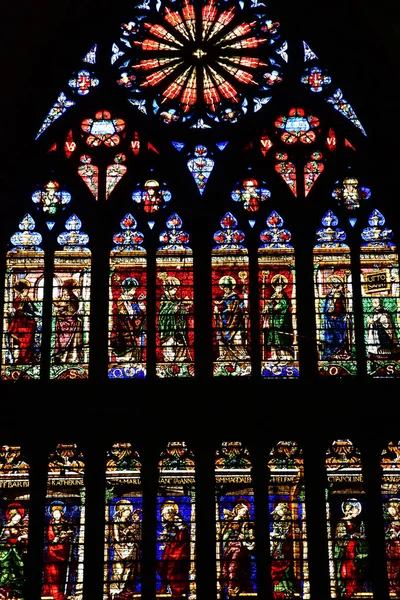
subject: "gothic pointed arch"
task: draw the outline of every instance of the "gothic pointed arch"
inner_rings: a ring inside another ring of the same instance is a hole
[[[60,3],[56,12],[50,0],[35,4],[22,0],[3,13],[2,111],[0,233],[1,308],[0,425],[3,448],[0,453],[0,597],[90,600],[103,592],[104,600],[130,600],[142,597],[224,600],[237,598],[396,598],[398,591],[396,446],[393,441],[378,462],[385,440],[397,440],[400,310],[398,239],[400,234],[397,176],[396,92],[398,44],[386,45],[393,35],[392,7],[349,0],[344,6],[307,0],[292,6],[276,0],[113,0]],[[17,471],[16,447],[30,466],[29,474]],[[48,446],[61,440],[48,463]]]
[[[385,226],[385,218],[379,210],[374,209],[368,219],[369,226],[364,228],[361,233],[362,241],[360,251],[361,275],[361,284],[364,324],[364,333],[367,364],[367,373],[373,377],[398,377],[400,372],[400,346],[399,342],[400,308],[399,258],[396,246],[392,241],[393,231]]]
[[[295,265],[295,252],[293,247],[290,243],[291,235],[289,231],[283,227],[283,219],[276,211],[272,211],[266,221],[268,227],[261,232],[260,237],[262,243],[258,250],[258,280],[260,309],[261,349],[262,356],[261,365],[261,372],[263,377],[298,377],[300,373],[299,368],[297,330],[296,288]]]
[[[342,377],[355,375],[357,368],[355,357],[355,346],[353,296],[351,264],[350,248],[345,242],[346,236],[345,231],[338,226],[338,219],[332,211],[328,211],[322,218],[322,228],[318,229],[316,236],[318,241],[313,250],[315,303],[318,361],[318,370],[321,375]]]
[[[349,439],[339,439],[333,441],[331,446],[327,449],[325,462],[326,482],[326,507],[330,586],[330,598],[347,598],[362,593],[364,598],[374,598],[373,593],[370,550],[365,518],[368,513],[368,499],[366,494],[362,471],[362,458],[360,452]],[[346,474],[346,483],[342,482],[344,473]]]
[[[147,324],[146,312],[147,296],[147,263],[146,250],[142,245],[144,238],[143,234],[137,230],[137,222],[131,213],[127,213],[120,223],[121,231],[113,236],[114,245],[110,253],[109,320],[109,355],[108,378],[142,378],[146,376],[147,370],[147,340],[146,336]]]
[[[0,505],[0,517],[2,525],[0,534],[1,538],[1,587],[18,600],[24,597],[27,582],[26,561],[29,537],[30,499],[30,484],[29,479],[30,467],[25,459],[23,450],[20,446],[2,445],[0,451],[0,483],[2,494]]]
[[[278,598],[284,595],[306,599],[310,598],[310,582],[308,558],[307,524],[303,451],[295,441],[279,441],[270,452],[268,464],[270,478],[268,488],[271,574],[273,598]]]
[[[142,526],[143,504],[143,491],[141,479],[141,464],[139,455],[129,442],[115,442],[107,452],[106,461],[105,527],[104,546],[104,597],[110,600],[121,595],[131,595],[141,599],[142,591],[141,563],[142,559]]]
[[[252,464],[248,449],[239,441],[227,441],[222,443],[215,453],[215,497],[216,519],[216,562],[217,598],[224,598],[239,595],[246,598],[257,596],[257,576],[255,556],[256,540],[255,532],[254,491],[251,472]]]
[[[41,325],[43,310],[44,278],[44,252],[40,245],[43,237],[35,229],[35,222],[28,212],[19,223],[20,231],[13,234],[10,241],[12,245],[6,256],[6,273],[5,277],[1,373],[2,379],[16,380],[20,378],[27,379],[40,379],[42,330]]]
[[[189,244],[189,234],[182,230],[182,220],[175,212],[167,219],[166,224],[167,229],[160,234],[159,239],[161,243],[156,253],[156,373],[158,377],[193,377],[195,372],[194,341],[194,294],[193,271],[193,254]]]
[[[396,599],[400,597],[399,564],[399,551],[400,542],[398,537],[399,517],[400,504],[399,491],[400,478],[398,474],[398,463],[400,456],[400,445],[398,441],[389,441],[382,451],[380,463],[381,467],[381,493],[384,524],[384,530],[388,584],[390,597]]]
[[[72,214],[65,223],[66,230],[58,236],[57,241],[61,248],[55,251],[54,256],[52,307],[51,345],[50,356],[50,379],[87,379],[89,374],[89,346],[90,312],[91,253],[87,246],[89,239],[88,235],[81,231],[82,224],[77,214]]]
[[[72,595],[79,598],[83,596],[84,561],[85,523],[85,485],[84,480],[85,464],[83,455],[75,443],[59,443],[49,455],[47,477],[47,488],[44,519],[45,521],[41,596],[60,600],[67,595]]]
[[[221,229],[214,234],[215,245],[212,250],[212,287],[213,309],[213,348],[214,352],[213,367],[213,376],[245,376],[251,374],[249,300],[249,265],[248,250],[244,244],[245,234],[237,228],[238,222],[232,213],[228,212],[220,221]]]
[[[196,502],[195,479],[195,457],[191,449],[182,441],[168,442],[166,449],[161,453],[158,466],[157,513],[156,525],[157,531],[156,554],[157,562],[156,585],[156,598],[197,598],[196,551]]]
[[[301,378],[302,344],[309,338],[298,331],[298,322],[308,310],[309,292],[299,288],[292,248],[268,248],[269,240],[257,245],[254,232],[264,235],[263,227],[272,214],[285,215],[285,230],[301,242],[298,252],[304,259],[313,250],[316,303],[315,335],[317,360],[313,371],[323,376],[347,377],[367,373],[397,372],[396,351],[377,368],[374,347],[360,364],[362,338],[356,339],[368,298],[360,301],[359,273],[353,272],[360,252],[353,239],[367,217],[371,186],[362,167],[369,131],[350,94],[310,42],[299,34],[296,40],[277,7],[253,0],[237,1],[228,6],[221,0],[187,1],[175,4],[165,0],[146,0],[113,12],[104,40],[90,40],[68,73],[61,74],[53,102],[42,111],[34,138],[37,151],[37,179],[31,183],[31,199],[40,215],[44,246],[54,249],[54,234],[62,235],[62,213],[79,214],[92,241],[97,222],[105,223],[104,235],[112,238],[111,224],[116,213],[130,215],[148,238],[146,262],[141,261],[141,281],[132,274],[140,301],[126,309],[141,313],[131,322],[139,331],[128,333],[137,350],[124,351],[117,333],[118,312],[122,297],[115,284],[109,301],[108,332],[96,331],[92,337],[89,313],[91,287],[106,295],[103,268],[115,272],[115,247],[108,267],[103,260],[93,279],[89,279],[89,255],[81,255],[85,281],[79,282],[76,262],[63,269],[70,286],[85,285],[76,296],[80,312],[61,323],[63,281],[55,275],[51,308],[46,291],[52,284],[43,278],[43,320],[35,336],[36,355],[45,339],[44,365],[50,365],[49,375],[35,366],[35,378],[89,378],[90,348],[100,338],[109,342],[96,355],[108,354],[108,365],[102,374],[111,379],[195,377],[197,373],[283,379]],[[309,230],[318,212],[339,220],[350,249],[319,239],[313,249]],[[161,277],[176,277],[181,293],[181,320],[168,318],[176,336],[164,329]],[[170,210],[166,233],[177,235],[168,225],[175,214],[184,223],[192,245],[185,242],[185,268],[177,258],[180,251],[164,239],[157,249],[154,235],[161,232]],[[196,290],[207,290],[212,316],[208,335],[196,335]],[[17,335],[9,337],[9,310],[3,320],[3,359],[6,378],[28,376],[29,368],[10,368],[10,339],[18,345]],[[332,319],[322,305],[332,289],[332,277],[341,278],[345,299],[340,317]],[[268,272],[283,283],[280,305],[287,308],[278,326],[276,307],[268,309],[273,284],[262,274]],[[223,309],[225,301],[220,282],[229,277],[239,306],[233,317]],[[207,277],[212,224],[223,215],[219,237],[211,251],[211,279]],[[201,367],[195,365],[194,348],[200,344]],[[4,291],[5,305],[13,301],[13,288]],[[97,263],[101,242],[96,239],[93,260]],[[399,311],[390,299],[392,317],[396,319]],[[303,328],[309,332],[314,325],[308,321]],[[393,274],[399,258],[393,254]],[[147,278],[155,270],[155,283]],[[185,272],[184,290],[179,276]],[[392,337],[397,339],[397,324]]]

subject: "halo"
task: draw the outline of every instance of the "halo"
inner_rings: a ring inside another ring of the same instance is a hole
[[[274,275],[271,279],[271,285],[277,284],[281,284],[284,287],[286,287],[288,283],[288,279],[284,275],[279,273],[279,274]]]
[[[144,187],[147,188],[152,188],[159,187],[159,182],[153,179],[149,179],[151,180],[147,180],[144,184]]]
[[[160,511],[161,513],[161,515],[165,507],[172,507],[175,511],[177,513],[179,512],[179,508],[178,504],[170,500],[166,500],[161,506]]]
[[[344,281],[342,277],[338,275],[331,275],[327,278],[327,282],[338,283],[343,283],[343,281]]]
[[[219,283],[220,287],[222,285],[234,286],[236,285],[236,281],[235,280],[232,276],[228,275],[224,275],[224,276],[220,278]]]
[[[362,506],[360,502],[355,498],[350,498],[342,502],[341,507],[341,508],[344,514],[345,510],[345,506],[348,505],[358,508],[358,512],[360,513],[362,509]]]
[[[117,502],[116,501],[115,508],[116,510],[120,510],[123,507],[129,508],[131,512],[133,511],[133,507],[131,502],[130,501],[125,499],[122,499]]]
[[[53,511],[59,508],[64,515],[66,508],[65,503],[61,500],[53,500],[48,507],[48,511],[52,516]]]

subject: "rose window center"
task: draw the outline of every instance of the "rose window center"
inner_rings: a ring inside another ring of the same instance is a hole
[[[207,52],[200,48],[199,48],[191,54],[196,57],[196,58],[201,59],[208,54],[207,53]]]

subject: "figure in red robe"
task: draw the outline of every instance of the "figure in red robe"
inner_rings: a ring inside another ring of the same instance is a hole
[[[50,506],[51,517],[47,529],[47,547],[45,557],[42,597],[54,598],[54,600],[64,600],[69,595],[68,582],[68,573],[71,569],[71,560],[72,562],[71,549],[72,539],[74,535],[74,531],[68,521],[64,516],[65,510],[65,504],[61,501],[53,501]]]
[[[338,522],[335,533],[335,546],[334,555],[337,562],[337,581],[339,590],[340,598],[352,598],[356,594],[365,591],[364,585],[367,585],[366,569],[368,557],[368,549],[364,524],[360,519],[360,515],[362,508],[361,504],[356,498],[350,498],[342,503],[343,518]]]
[[[190,545],[188,527],[179,513],[178,505],[174,502],[170,501],[166,501],[161,508],[161,519],[164,527],[158,540],[163,542],[161,559],[158,563],[158,573],[161,579],[161,584],[159,592],[165,594],[170,594],[172,598],[187,597],[189,590]]]
[[[294,583],[295,581],[293,570],[293,541],[291,511],[290,505],[283,501],[279,501],[271,513],[272,523],[272,530],[270,536],[271,576],[273,588],[273,597],[275,600],[294,597],[296,591]]]
[[[220,582],[226,598],[230,598],[237,597],[241,594],[253,593],[253,588],[251,579],[252,561],[252,554],[255,548],[254,526],[250,519],[249,504],[245,499],[238,499],[232,510],[224,509],[224,522],[221,533],[221,541],[222,545],[221,558],[221,573]]]
[[[389,583],[389,592],[391,596],[398,597],[400,593],[400,498],[392,498],[387,504],[387,510],[389,521],[385,530],[386,547],[387,567]]]
[[[22,365],[32,364],[38,362],[39,356],[35,348],[35,335],[37,328],[37,320],[38,314],[35,305],[29,296],[30,282],[25,279],[19,279],[14,286],[15,294],[12,304],[12,315],[9,323],[8,332],[9,345],[13,364]]]

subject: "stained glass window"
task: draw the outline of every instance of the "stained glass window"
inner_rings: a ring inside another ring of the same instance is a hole
[[[60,183],[50,180],[44,184],[43,189],[36,190],[32,195],[32,201],[38,205],[38,208],[41,207],[44,213],[48,213],[50,215],[54,215],[71,202],[71,194],[65,190],[60,189]]]
[[[106,188],[105,195],[106,201],[115,188],[127,171],[127,166],[123,164],[126,160],[126,155],[122,153],[118,153],[114,159],[114,163],[107,166],[106,173]]]
[[[175,212],[166,222],[167,230],[161,233],[159,239],[162,244],[157,251],[156,262],[156,375],[163,378],[168,377],[194,377],[194,299],[193,276],[193,262],[192,251],[188,244],[189,236],[182,228],[182,220]]]
[[[364,334],[367,363],[367,373],[374,377],[393,377],[400,376],[400,291],[399,258],[396,246],[391,240],[393,236],[393,230],[384,227],[385,220],[381,212],[376,209],[368,216],[369,227],[362,230],[362,242],[360,251],[362,300],[364,320]]]
[[[146,20],[141,19],[141,9],[151,9],[149,4],[138,5],[131,21],[122,23],[120,42],[113,44],[111,62],[118,70],[117,83],[127,89],[129,102],[145,114],[154,114],[167,124],[189,121],[194,128],[200,122],[209,127],[214,123],[235,123],[245,115],[257,112],[262,102],[266,103],[271,97],[271,87],[280,81],[284,64],[287,59],[279,44],[279,24],[269,19],[263,3],[253,3],[251,14],[242,17],[239,5],[227,7],[221,2],[208,0],[198,12],[194,3],[187,0],[180,6],[171,7],[161,0],[156,10],[146,14]],[[265,59],[266,47],[269,57]]]
[[[312,114],[306,115],[304,108],[293,108],[289,110],[288,115],[279,116],[275,122],[275,126],[283,131],[280,136],[282,142],[291,145],[299,142],[305,144],[310,144],[316,140],[316,134],[313,130],[320,125],[320,120]]]
[[[253,178],[246,178],[242,182],[237,184],[236,188],[232,191],[231,196],[232,200],[241,204],[246,211],[251,212],[257,212],[260,207],[260,204],[271,197],[271,193],[267,188],[259,187],[259,183],[257,179]]]
[[[76,203],[63,184],[68,178],[68,189],[81,188],[79,214],[88,209],[105,227],[104,236],[111,240],[112,206],[121,206],[120,217],[137,219],[147,243],[115,242],[109,263],[99,268],[110,268],[107,334],[99,330],[90,343],[107,339],[107,374],[110,379],[190,377],[213,370],[215,376],[250,376],[254,365],[262,377],[299,378],[299,300],[314,292],[318,375],[336,377],[356,376],[360,370],[360,350],[356,356],[355,329],[364,324],[368,373],[374,377],[391,377],[399,371],[397,352],[399,330],[397,282],[392,278],[390,295],[366,295],[361,305],[351,269],[351,246],[331,209],[324,214],[314,249],[314,288],[299,296],[296,289],[294,250],[285,235],[307,240],[302,229],[303,205],[313,213],[318,203],[317,192],[330,195],[340,220],[344,214],[354,229],[371,194],[352,160],[363,147],[367,133],[350,103],[351,97],[335,83],[315,51],[303,40],[286,39],[285,24],[277,21],[273,9],[260,0],[236,0],[228,5],[224,0],[185,0],[171,4],[168,0],[144,0],[122,8],[110,40],[87,46],[37,126],[36,147],[46,149],[44,176],[31,195],[41,223],[47,223],[43,248],[55,248],[50,231],[59,233],[61,212]],[[49,379],[89,378],[90,252],[82,241],[75,244],[77,230],[62,242],[64,260],[56,251],[51,313],[44,305],[44,367],[50,366]],[[12,303],[19,300],[12,274],[7,282],[2,345],[2,378],[40,377],[42,323],[43,277],[37,281],[24,277],[22,270],[17,277],[29,281],[28,297],[36,311],[24,343],[30,345],[34,362],[14,367],[19,347],[18,335],[12,335]],[[222,218],[213,246],[211,282],[204,281],[206,252],[199,252],[199,270],[191,248],[198,247],[194,227],[187,235],[180,220],[184,216],[187,229],[202,215],[212,224],[217,210]],[[210,335],[195,336],[193,279],[202,291],[211,286]],[[388,343],[376,341],[383,318],[393,321]],[[280,204],[295,201],[295,212],[286,212],[284,226]],[[261,245],[256,243],[261,219],[268,219]],[[164,208],[170,210],[166,231],[159,228]],[[162,233],[153,270],[154,234]],[[201,360],[208,361],[197,370],[194,353],[195,342]],[[242,213],[238,223],[230,211],[229,205]],[[131,235],[121,221],[121,235]],[[307,315],[303,329],[313,329]],[[281,203],[272,211],[271,198]],[[288,101],[278,104],[284,90]],[[41,261],[34,262],[38,278]],[[67,164],[70,177],[61,172]]]
[[[249,295],[249,262],[247,249],[243,244],[245,237],[241,230],[236,229],[238,222],[232,213],[228,212],[221,220],[221,229],[214,234],[215,245],[212,251],[212,264],[213,338],[213,375],[218,376],[243,376],[250,375],[251,371],[250,342],[250,323],[248,299]]]
[[[291,233],[283,227],[283,220],[277,212],[273,211],[266,220],[267,228],[261,232],[260,237],[262,242],[258,251],[258,279],[260,306],[261,346],[262,352],[261,371],[262,377],[299,377],[299,369],[297,335],[295,264],[294,248],[290,243]]]
[[[365,136],[367,135],[365,130],[361,123],[350,104],[344,99],[342,90],[338,87],[333,94],[326,101],[332,105],[338,112],[346,118],[358,128],[363,134]]]
[[[125,129],[125,122],[119,118],[111,118],[110,112],[106,110],[103,110],[96,113],[95,119],[89,118],[84,119],[81,124],[82,131],[88,134],[86,138],[86,144],[90,147],[97,147],[103,145],[109,148],[119,145],[120,141],[120,137],[119,133]]]
[[[318,361],[318,368],[319,374],[325,376],[340,377],[356,375],[357,365],[355,358],[355,342],[353,318],[353,294],[351,268],[350,247],[343,241],[347,238],[344,230],[338,227],[338,220],[335,214],[329,210],[325,214],[322,220],[323,227],[316,232],[317,242],[313,249],[315,303]]]
[[[302,451],[296,442],[290,441],[279,441],[271,451],[268,463],[270,476],[269,485],[270,544],[271,572],[273,598],[295,598],[310,599],[310,594],[306,517],[305,488],[304,479],[304,461]]]
[[[137,224],[133,216],[128,212],[120,223],[121,231],[113,236],[114,245],[110,257],[110,287],[109,310],[109,363],[108,374],[109,378],[133,378],[146,376],[146,338],[147,322],[146,315],[147,273],[146,269],[147,263],[146,252],[142,245],[144,237],[142,233],[136,230]]]
[[[147,213],[152,214],[158,212],[160,208],[164,208],[167,202],[171,201],[171,193],[159,182],[154,179],[147,179],[143,185],[143,187],[135,190],[132,195],[132,200],[143,207],[143,210]]]
[[[373,598],[371,568],[365,518],[367,511],[367,504],[363,480],[361,454],[349,439],[340,439],[333,442],[326,454],[325,466],[327,479],[326,492],[326,505],[330,585],[330,598]]]
[[[139,455],[132,447],[130,443],[116,442],[107,453],[106,470],[105,544],[104,599],[121,598],[141,598],[142,589],[141,576],[142,530],[142,503],[143,497],[140,474],[141,466]]]
[[[222,443],[215,456],[215,488],[216,510],[216,535],[217,599],[223,599],[239,597],[247,598],[257,596],[257,588],[255,554],[255,532],[254,493],[251,474],[252,465],[248,450],[238,441]]]
[[[20,378],[25,379],[40,379],[40,374],[44,279],[44,251],[39,247],[43,237],[35,231],[35,223],[30,215],[26,213],[19,225],[20,231],[11,236],[11,249],[7,252],[6,261],[5,288],[3,323],[1,374],[2,379],[16,380]]]
[[[187,166],[194,179],[200,194],[204,194],[205,187],[214,168],[215,162],[209,155],[209,149],[203,145],[196,145],[193,151],[189,155],[190,157],[187,163]]]
[[[156,598],[172,598],[195,599],[197,594],[196,589],[196,536],[195,523],[196,517],[195,494],[195,463],[194,456],[191,450],[187,448],[186,442],[168,442],[166,450],[161,454],[158,466],[159,470],[157,501],[157,541],[156,548],[157,568],[156,591]]]
[[[86,245],[89,239],[87,235],[81,231],[81,222],[76,215],[72,215],[66,222],[66,231],[58,236],[57,240],[62,249],[55,252],[54,261],[52,314],[51,353],[50,379],[84,379],[88,377],[89,357],[90,289],[91,267],[91,254]]]
[[[76,104],[74,101],[67,99],[67,98],[64,92],[60,92],[59,96],[45,119],[38,132],[35,139],[38,139],[41,134],[51,125],[66,112],[66,110]]]
[[[84,474],[85,466],[83,456],[75,444],[63,444],[59,443],[49,457],[48,468],[47,491],[45,505],[45,522],[41,600],[63,600],[67,597],[81,597],[83,592],[85,526],[85,495]]]
[[[382,477],[381,490],[383,507],[384,527],[388,581],[390,598],[398,600],[400,597],[400,441],[394,442],[393,441],[388,443],[387,447],[382,451],[381,459]]]
[[[26,563],[28,543],[29,509],[30,492],[29,487],[29,466],[25,461],[19,446],[11,446],[5,445],[0,448],[0,487],[1,491],[0,504],[0,589],[3,597],[20,600],[24,598],[26,582]]]
[[[317,180],[320,176],[324,170],[324,159],[323,154],[319,151],[313,151],[309,156],[305,164],[304,169],[304,193],[305,197],[308,195]]]
[[[343,206],[348,210],[353,211],[360,208],[361,204],[371,196],[371,191],[364,186],[360,186],[357,178],[353,177],[346,177],[340,186],[335,187],[332,193],[332,197],[336,199],[339,206]]]
[[[297,171],[296,166],[291,156],[290,156],[285,152],[277,152],[276,157],[275,170],[282,178],[292,192],[297,198]]]
[[[98,166],[93,163],[91,156],[85,154],[80,157],[81,164],[77,170],[79,175],[85,183],[97,201],[99,198],[99,170]]]

